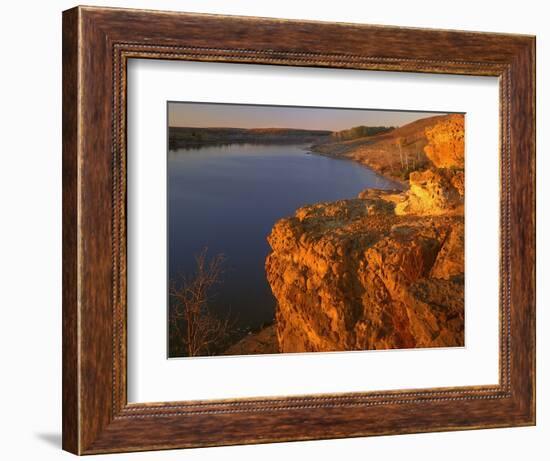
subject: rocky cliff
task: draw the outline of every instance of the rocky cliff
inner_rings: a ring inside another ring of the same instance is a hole
[[[425,133],[427,141],[424,151],[429,161],[428,168],[424,170],[411,172],[409,176],[409,191],[405,194],[402,202],[398,204],[395,210],[396,214],[412,214],[427,215],[458,214],[463,215],[464,191],[464,115],[455,114],[439,119],[433,126],[425,128]]]
[[[266,261],[266,274],[278,304],[276,315],[276,332],[280,352],[358,350],[450,346],[462,346],[464,342],[464,224],[463,213],[464,191],[464,137],[462,116],[448,116],[436,119],[425,128],[424,154],[426,159],[425,169],[411,173],[407,192],[366,190],[357,198],[302,207],[293,216],[277,221],[268,238],[272,250]]]
[[[427,128],[425,132],[427,143],[424,149],[425,153],[433,165],[438,168],[464,168],[464,116],[460,114],[453,114],[442,118],[432,127]]]

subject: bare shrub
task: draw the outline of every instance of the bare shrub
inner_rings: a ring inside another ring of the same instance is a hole
[[[198,356],[211,355],[219,351],[229,339],[234,326],[229,314],[225,316],[217,316],[210,309],[209,300],[212,296],[214,286],[220,283],[225,259],[222,253],[208,260],[206,247],[195,257],[196,263],[196,272],[191,276],[182,275],[176,280],[171,282],[170,291],[169,325],[170,349],[170,356]]]

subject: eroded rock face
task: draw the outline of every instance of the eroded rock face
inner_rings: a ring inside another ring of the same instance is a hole
[[[462,213],[464,200],[464,172],[459,170],[439,169],[430,169],[419,172],[411,172],[409,182],[410,189],[404,196],[404,200],[397,205],[395,212],[400,215],[410,214],[421,215],[438,215],[452,213]]]
[[[445,117],[433,127],[426,128],[425,133],[428,142],[424,149],[425,154],[436,168],[455,168],[464,169],[464,115],[456,114]]]
[[[463,250],[459,237],[463,234],[463,222],[460,216],[396,216],[393,212],[394,202],[391,193],[379,193],[368,193],[371,197],[319,204],[299,209],[294,217],[281,220],[275,225],[268,239],[273,250],[266,260],[267,277],[278,303],[277,316],[277,335],[280,352],[355,350],[463,345],[464,332],[462,266]]]
[[[425,130],[426,137],[428,142],[424,149],[433,166],[423,171],[415,171],[410,173],[409,180],[409,189],[403,201],[396,206],[396,214],[402,215],[409,214],[422,215],[463,214],[464,194],[464,117],[460,115],[451,115],[439,121],[436,125]]]

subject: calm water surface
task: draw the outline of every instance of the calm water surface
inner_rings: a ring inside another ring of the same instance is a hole
[[[205,147],[198,149],[168,151],[169,260],[169,278],[174,279],[179,273],[192,274],[195,268],[194,256],[207,246],[210,257],[222,252],[226,258],[222,283],[217,285],[211,308],[220,313],[231,311],[236,317],[240,329],[255,329],[273,320],[275,301],[265,277],[264,262],[270,250],[266,238],[277,220],[294,214],[296,209],[307,204],[353,197],[366,188],[393,189],[395,184],[353,161],[335,159],[309,153],[303,145],[236,145]]]

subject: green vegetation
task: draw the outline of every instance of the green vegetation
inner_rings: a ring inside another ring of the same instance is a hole
[[[394,127],[376,126],[357,126],[346,130],[342,130],[337,132],[332,133],[331,138],[338,141],[343,141],[366,137],[373,136],[381,133],[388,132],[394,129]]]

